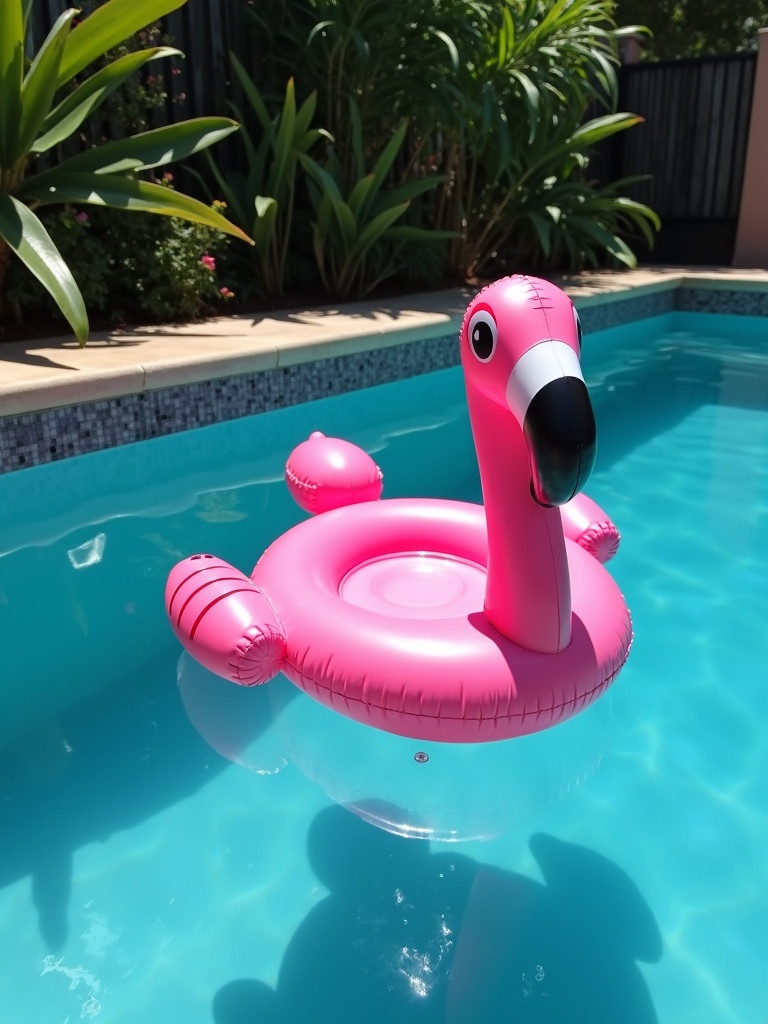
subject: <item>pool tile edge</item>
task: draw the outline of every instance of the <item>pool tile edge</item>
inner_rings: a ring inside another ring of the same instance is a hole
[[[455,336],[471,291],[460,289],[411,297],[402,310],[394,303],[273,314],[258,321],[236,318],[172,328],[146,329],[113,341],[104,337],[84,351],[65,346],[28,355],[44,364],[35,383],[24,382],[23,370],[0,391],[0,473],[278,408],[452,366],[459,362]],[[630,274],[583,275],[562,281],[580,311],[585,331],[596,331],[678,309],[768,316],[768,273],[653,271]],[[149,344],[161,336],[167,340],[164,354],[148,360]]]

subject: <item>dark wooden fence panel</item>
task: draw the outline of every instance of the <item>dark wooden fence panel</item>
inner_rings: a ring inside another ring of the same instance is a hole
[[[624,134],[615,148],[610,161],[611,177],[650,175],[649,179],[628,189],[633,197],[649,204],[660,216],[664,224],[649,258],[659,262],[679,262],[705,264],[728,264],[732,261],[743,178],[756,60],[754,52],[734,55],[623,66],[620,75],[620,108],[643,116],[645,123]]]

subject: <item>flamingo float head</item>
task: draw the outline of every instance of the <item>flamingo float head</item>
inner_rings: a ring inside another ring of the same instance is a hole
[[[554,284],[534,277],[516,275],[499,280],[481,291],[467,309],[460,334],[461,354],[470,408],[474,409],[473,428],[485,407],[492,423],[497,424],[499,407],[512,413],[524,436],[528,453],[531,495],[540,506],[561,505],[582,490],[591,472],[596,454],[596,430],[593,412],[580,367],[581,331],[578,314],[569,297]]]

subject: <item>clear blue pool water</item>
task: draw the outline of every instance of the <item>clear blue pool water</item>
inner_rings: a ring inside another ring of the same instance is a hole
[[[360,1022],[596,1024],[764,1024],[768,1016],[768,698],[768,350],[765,320],[676,313],[586,338],[584,362],[598,421],[600,454],[588,492],[609,511],[623,533],[622,549],[611,567],[632,608],[637,638],[628,663],[609,696],[574,720],[538,736],[469,750],[431,745],[426,765],[412,759],[420,744],[374,732],[325,712],[282,682],[238,700],[189,667],[178,690],[176,645],[163,618],[163,582],[172,563],[195,550],[212,550],[247,570],[274,536],[301,517],[281,483],[284,457],[312,428],[346,436],[371,451],[385,472],[386,495],[427,494],[477,499],[478,485],[459,372],[449,371],[271,414],[0,477],[0,964],[0,1019],[19,1024],[142,1022],[148,1024],[350,1024]],[[371,825],[364,817],[420,827],[430,840],[408,839]]]

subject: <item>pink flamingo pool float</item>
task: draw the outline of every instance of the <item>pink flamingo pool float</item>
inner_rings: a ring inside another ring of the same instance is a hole
[[[593,466],[596,447],[595,421],[580,367],[581,330],[573,302],[552,283],[528,276],[511,276],[484,288],[469,305],[460,332],[461,359],[482,487],[483,505],[425,498],[380,500],[383,476],[369,455],[348,442],[315,433],[292,452],[286,467],[287,486],[302,507],[316,514],[279,537],[260,558],[250,577],[206,553],[184,559],[169,573],[165,605],[176,636],[197,661],[217,674],[242,685],[262,684],[281,672],[312,697],[344,715],[390,732],[424,740],[472,742],[506,739],[544,729],[570,717],[602,695],[628,657],[633,631],[625,601],[604,563],[617,549],[618,533],[606,514],[581,493]]]

